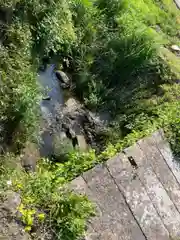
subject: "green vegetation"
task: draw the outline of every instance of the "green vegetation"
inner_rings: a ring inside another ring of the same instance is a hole
[[[160,100],[165,95],[161,91],[168,93],[170,88],[166,88],[169,84],[173,87],[173,79],[179,79],[179,59],[167,49],[170,45],[179,43],[179,22],[178,11],[173,3],[166,1],[149,1],[141,0],[128,2],[127,0],[121,1],[88,1],[74,0],[69,2],[64,0],[54,1],[20,1],[5,1],[1,3],[2,18],[1,23],[3,27],[1,33],[1,87],[2,97],[0,102],[2,111],[0,122],[2,126],[2,134],[9,144],[16,141],[24,142],[32,135],[37,123],[37,117],[38,89],[36,85],[36,74],[38,66],[44,57],[54,57],[60,64],[64,58],[69,60],[68,70],[76,82],[76,92],[79,97],[88,107],[93,109],[104,108],[111,111],[113,117],[119,128],[119,137],[123,138],[132,131],[137,129],[131,124],[143,118],[152,119],[156,114],[157,103],[150,101],[155,97]],[[15,133],[20,132],[17,137]]]
[[[22,214],[22,221],[29,231],[38,226],[51,226],[56,233],[57,239],[77,239],[84,232],[85,220],[93,212],[86,198],[72,194],[66,190],[65,185],[76,176],[92,167],[99,162],[103,161],[114,155],[125,147],[130,145],[140,138],[149,134],[159,128],[163,128],[175,151],[180,153],[180,108],[179,104],[180,86],[174,81],[180,79],[180,60],[170,49],[171,45],[175,44],[179,45],[180,17],[173,1],[165,0],[91,0],[15,0],[0,0],[0,91],[1,95],[0,104],[0,143],[3,147],[13,149],[17,154],[26,142],[37,140],[39,91],[36,83],[37,71],[44,58],[53,59],[70,73],[75,83],[75,91],[77,96],[89,109],[96,110],[102,109],[111,113],[113,120],[110,124],[111,133],[108,137],[106,149],[97,156],[92,149],[87,153],[82,153],[78,151],[68,151],[71,147],[68,142],[64,147],[61,143],[55,142],[58,156],[64,155],[66,161],[58,164],[40,163],[36,174],[29,174],[16,170],[12,171],[2,168],[1,175],[2,182],[1,186],[5,191],[7,187],[6,180],[11,179],[13,184],[10,188],[21,193],[22,197],[22,204],[19,209]],[[2,165],[15,157],[1,156]],[[68,59],[69,64],[64,66],[63,60]]]
[[[67,181],[65,178],[57,176],[57,166],[52,165],[48,162],[42,160],[38,167],[37,172],[29,174],[21,170],[10,170],[1,169],[2,171],[0,178],[0,187],[4,189],[4,191],[9,190],[15,191],[21,194],[22,202],[18,209],[21,214],[20,219],[24,225],[26,231],[30,232],[35,239],[37,239],[36,233],[40,228],[42,235],[49,232],[52,234],[52,239],[77,240],[84,232],[87,218],[94,214],[94,207],[85,196],[78,195],[68,190],[66,185]],[[10,185],[6,184],[8,180],[12,183]],[[14,156],[8,156],[12,159]]]

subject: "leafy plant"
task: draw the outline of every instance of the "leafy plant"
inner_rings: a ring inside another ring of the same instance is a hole
[[[36,38],[37,40],[36,44],[36,48],[40,48],[42,52],[42,56],[46,56],[50,54],[51,53],[55,54],[59,52],[67,52],[67,54],[70,49],[72,43],[73,44],[76,39],[76,38],[73,27],[72,20],[71,12],[69,11],[69,7],[67,2],[65,0],[61,0],[54,3],[56,7],[55,8],[54,7],[52,12],[50,11],[44,17],[38,24],[37,30],[37,34]]]
[[[36,210],[34,209],[25,209],[23,205],[24,204],[21,204],[18,209],[19,211],[22,215],[21,220],[22,218],[22,222],[25,224],[25,229],[26,231],[30,231],[33,225],[34,221],[34,215],[36,212]]]

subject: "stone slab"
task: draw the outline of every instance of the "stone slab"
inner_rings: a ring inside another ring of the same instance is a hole
[[[97,213],[95,217],[89,219],[87,223],[88,228],[84,240],[161,240],[180,239],[180,166],[175,159],[170,148],[170,146],[166,140],[162,131],[158,131],[151,136],[141,140],[133,146],[127,149],[122,153],[111,159],[103,165],[99,165],[72,181],[71,188],[78,193],[87,195],[90,201],[95,203]]]
[[[85,195],[87,195],[87,194],[89,190],[87,185],[85,181],[82,177],[83,176],[80,176],[76,178],[72,181],[71,182],[69,188],[70,186],[70,190],[71,189],[77,193]]]
[[[142,151],[137,144],[134,146],[129,148],[125,150],[127,156],[133,156],[134,159],[138,167],[137,172],[139,177],[141,181],[144,185],[149,196],[158,213],[162,220],[166,228],[169,232],[171,237],[174,238],[180,237],[180,216],[175,206],[169,197],[162,184],[161,184],[152,168],[150,162],[149,164],[150,159],[146,158],[145,154],[144,153],[148,151],[148,147],[147,149],[144,148],[142,153]]]
[[[112,239],[137,240],[143,240],[145,239],[134,217],[128,207],[121,193],[116,185],[114,181],[111,177],[106,167],[102,165],[98,165],[93,169],[84,174],[83,173],[83,177],[87,183],[89,187],[92,192],[93,196],[96,196],[96,202],[100,206],[102,213],[102,223],[103,221],[102,229],[96,229],[96,231],[103,233],[107,229],[109,229],[108,239],[108,240]],[[103,240],[107,238],[101,236],[99,240]]]
[[[169,240],[169,234],[157,213],[149,197],[138,176],[135,168],[134,170],[127,158],[124,154],[120,154],[107,162],[107,166],[111,174],[115,180],[117,184],[123,193],[132,211],[142,230],[146,236],[148,240]]]
[[[159,132],[157,132],[150,137],[143,139],[138,142],[138,144],[145,155],[157,176],[159,180],[160,180],[171,199],[177,208],[180,213],[180,187],[178,183],[176,178],[172,172],[170,167],[165,160],[159,149],[162,149],[163,153],[165,150],[167,154],[166,158],[172,159],[172,155],[170,147],[166,141],[162,137]],[[173,164],[173,160],[171,160],[172,165]],[[180,165],[179,168],[180,170]]]
[[[180,161],[177,161],[175,156],[173,154],[170,145],[166,139],[162,130],[159,131],[153,134],[154,138],[156,141],[157,146],[161,153],[164,159],[172,172],[176,178],[176,179],[180,185]]]

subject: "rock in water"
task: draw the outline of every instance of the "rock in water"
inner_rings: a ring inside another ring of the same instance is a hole
[[[176,45],[172,45],[171,48],[173,51],[180,52],[180,47]]]
[[[50,96],[46,96],[41,99],[44,100],[50,101],[51,99],[51,97]]]
[[[108,126],[108,122],[110,118],[110,114],[109,113],[105,113],[97,114],[91,112],[84,108],[84,106],[80,104],[77,100],[73,98],[69,98],[65,103],[63,110],[63,116],[62,120],[63,124],[62,125],[62,129],[66,132],[66,136],[71,139],[72,139],[73,145],[75,147],[79,147],[80,150],[84,151],[88,150],[88,146],[90,146],[99,152],[102,150],[104,150],[105,140],[107,138]]]
[[[57,78],[58,78],[61,83],[61,87],[64,88],[69,88],[70,86],[70,80],[66,73],[62,72],[64,71],[57,70],[59,71],[55,71],[57,72],[55,73]]]

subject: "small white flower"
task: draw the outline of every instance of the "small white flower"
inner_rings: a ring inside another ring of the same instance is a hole
[[[10,180],[8,180],[7,183],[8,186],[11,186],[12,185],[12,181]]]

